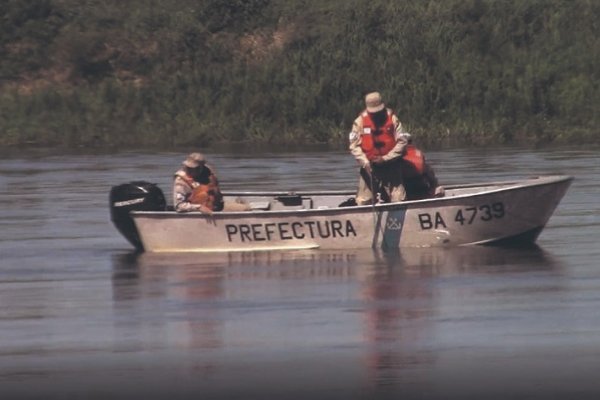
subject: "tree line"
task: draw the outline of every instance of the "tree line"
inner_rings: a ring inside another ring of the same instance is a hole
[[[490,144],[599,143],[600,76],[600,1],[588,0],[233,0],[0,0],[0,145],[81,146],[208,146],[224,143],[311,144],[345,143],[352,121],[363,107],[363,94],[378,89],[409,130],[423,143],[434,145]]]

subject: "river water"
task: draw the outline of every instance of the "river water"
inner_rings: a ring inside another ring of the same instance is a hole
[[[109,221],[108,193],[112,185],[142,179],[158,183],[169,199],[171,178],[185,154],[169,152],[62,153],[37,151],[3,152],[0,167],[0,398],[64,399],[91,398],[307,399],[410,398],[436,399],[463,398],[600,398],[600,244],[600,149],[551,149],[432,150],[428,154],[442,183],[482,182],[565,172],[576,179],[540,237],[536,248],[518,249],[477,247],[454,249],[404,249],[394,254],[370,250],[273,252],[250,254],[191,255],[135,254]],[[353,158],[344,151],[306,151],[242,155],[223,153],[208,154],[225,190],[254,190],[346,189],[355,187],[357,172]]]

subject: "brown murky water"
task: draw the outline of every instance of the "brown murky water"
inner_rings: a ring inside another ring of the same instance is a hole
[[[429,153],[442,183],[476,182],[555,173],[571,174],[577,178],[537,242],[539,246],[531,249],[473,248],[445,249],[407,249],[391,255],[371,250],[275,252],[250,254],[190,255],[136,255],[109,222],[108,195],[111,186],[140,178],[158,183],[169,197],[171,176],[184,155],[176,153],[61,154],[30,152],[3,155],[0,165],[0,397],[4,398],[198,398],[202,399],[365,398],[599,398],[600,336],[600,177],[600,154],[598,149],[496,150],[485,151],[459,150]],[[355,186],[357,172],[352,157],[343,152],[264,153],[238,157],[231,154],[209,154],[210,162],[217,167],[224,189],[346,189]]]

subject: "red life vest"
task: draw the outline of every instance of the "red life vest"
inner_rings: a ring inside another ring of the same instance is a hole
[[[387,112],[387,118],[383,127],[377,128],[368,112],[364,111],[361,115],[363,124],[363,130],[361,133],[361,148],[369,160],[385,155],[391,151],[396,144],[395,133],[395,127],[392,118],[392,111],[388,109]]]
[[[425,161],[424,154],[412,144],[410,144],[405,147],[405,153],[402,159],[402,173],[403,177],[408,178],[414,178],[423,175],[425,171]]]

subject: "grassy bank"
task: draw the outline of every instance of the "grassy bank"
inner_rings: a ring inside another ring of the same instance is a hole
[[[243,0],[84,0],[0,0],[0,144],[4,145],[127,146],[205,146],[229,142],[272,143],[344,143],[353,119],[362,107],[362,95],[376,88],[422,143],[479,145],[509,143],[600,143],[599,120],[600,2],[593,0],[451,0],[443,1],[331,0],[327,1]]]

